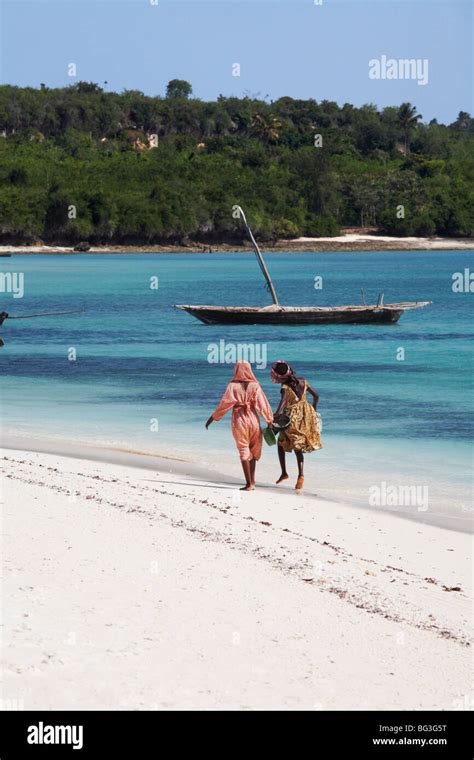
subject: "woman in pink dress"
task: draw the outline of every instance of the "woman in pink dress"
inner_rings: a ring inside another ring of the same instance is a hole
[[[238,449],[243,470],[245,476],[246,484],[241,490],[250,491],[255,489],[255,478],[256,462],[261,458],[262,442],[262,434],[260,426],[259,415],[263,417],[270,428],[273,420],[273,414],[269,403],[259,383],[253,373],[249,362],[240,361],[235,364],[233,380],[228,384],[223,396],[216,409],[206,423],[206,430],[213,421],[220,420],[232,408],[232,432]]]

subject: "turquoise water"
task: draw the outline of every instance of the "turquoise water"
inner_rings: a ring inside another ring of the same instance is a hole
[[[295,328],[276,326],[206,326],[172,307],[174,303],[254,305],[271,303],[255,258],[248,254],[83,255],[17,256],[0,261],[0,272],[23,272],[25,297],[16,300],[11,293],[0,293],[0,309],[16,314],[79,308],[84,313],[58,318],[7,321],[0,330],[6,345],[0,350],[2,423],[5,433],[88,442],[141,451],[187,456],[224,471],[239,471],[228,417],[205,432],[204,422],[213,410],[231,374],[230,365],[208,363],[209,344],[256,344],[257,351],[267,350],[267,363],[286,358],[320,393],[324,449],[307,458],[307,489],[321,496],[366,505],[369,487],[381,483],[429,487],[429,508],[423,511],[412,505],[403,511],[418,519],[466,529],[471,500],[472,428],[472,293],[452,293],[452,274],[473,265],[472,252],[385,253],[267,254],[266,260],[283,304],[326,305],[360,303],[360,287],[372,303],[383,290],[386,303],[402,300],[432,300],[433,306],[406,314],[397,325],[310,326]],[[266,449],[260,472],[269,483],[277,473],[275,449]],[[273,406],[278,403],[279,389],[269,381],[269,367],[255,370]],[[313,287],[316,276],[324,278],[321,291]],[[149,287],[152,277],[158,277],[158,289]],[[71,348],[76,352],[75,362],[67,358]]]

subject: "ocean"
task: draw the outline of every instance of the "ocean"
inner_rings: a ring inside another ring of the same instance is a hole
[[[4,440],[13,435],[25,438],[25,448],[34,448],[35,439],[49,439],[60,452],[62,442],[91,443],[113,448],[192,459],[213,470],[217,476],[241,471],[230,430],[230,415],[206,431],[204,425],[232,375],[232,364],[214,360],[233,359],[239,348],[257,360],[256,374],[275,409],[280,391],[269,379],[270,364],[284,358],[319,391],[324,448],[306,457],[306,485],[308,493],[354,505],[400,512],[410,518],[468,531],[472,512],[472,446],[473,404],[472,293],[453,291],[453,276],[473,266],[472,252],[275,253],[264,256],[283,305],[337,305],[361,303],[360,288],[372,304],[383,291],[385,302],[429,300],[433,305],[405,314],[396,325],[260,326],[206,326],[172,306],[176,303],[230,305],[266,305],[272,302],[253,254],[182,254],[18,255],[0,260],[0,272],[24,275],[24,298],[0,291],[0,309],[13,315],[79,309],[81,314],[4,322],[0,334],[6,345],[0,349],[0,411]],[[279,475],[275,448],[266,447],[258,473],[269,484]]]

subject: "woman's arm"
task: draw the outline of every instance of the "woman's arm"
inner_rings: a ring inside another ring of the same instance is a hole
[[[268,426],[271,427],[273,422],[273,413],[270,405],[261,387],[259,387],[256,394],[255,399],[255,407],[257,411],[266,421]]]
[[[319,397],[318,393],[312,388],[308,385],[307,386],[307,390],[313,397],[313,405],[316,411],[318,405]]]
[[[230,383],[226,388],[226,389],[218,405],[215,410],[211,416],[207,421],[205,425],[206,430],[213,421],[218,421],[231,409],[232,409],[236,401],[231,385]]]
[[[287,403],[288,393],[287,395],[287,390],[282,388],[281,391],[281,399],[278,407],[276,411],[275,410],[274,418],[283,413],[286,407]]]

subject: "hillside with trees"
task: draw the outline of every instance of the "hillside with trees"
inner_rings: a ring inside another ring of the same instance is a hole
[[[474,236],[474,119],[462,111],[452,124],[426,123],[409,102],[379,110],[373,105],[355,106],[286,97],[270,102],[252,97],[238,98],[221,96],[213,103],[192,98],[192,85],[182,80],[171,80],[165,97],[149,97],[138,91],[106,92],[96,84],[81,82],[62,89],[0,87],[0,242],[73,244],[85,239],[96,244],[127,244],[176,243],[190,239],[204,243],[241,241],[243,230],[231,213],[235,203],[244,205],[256,234],[261,240],[338,234],[342,227],[374,227],[384,234],[409,235]]]

